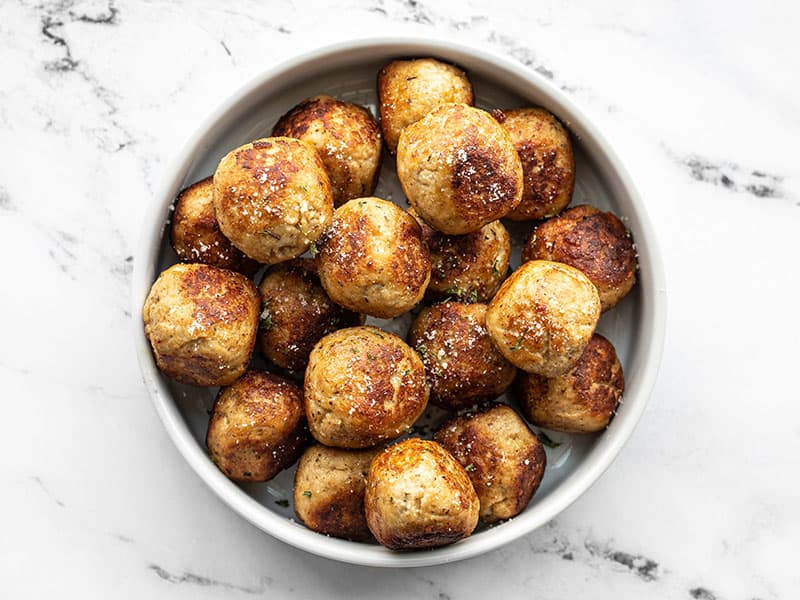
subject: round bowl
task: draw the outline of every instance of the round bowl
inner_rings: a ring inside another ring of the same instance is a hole
[[[168,170],[143,223],[143,233],[135,258],[132,291],[133,315],[140,315],[148,290],[160,271],[176,261],[164,232],[173,200],[180,189],[213,172],[220,158],[234,147],[268,134],[278,117],[307,96],[325,93],[375,108],[375,78],[380,67],[395,57],[430,56],[458,64],[467,71],[475,87],[477,105],[484,108],[538,105],[547,108],[562,120],[572,133],[576,157],[576,184],[573,204],[588,202],[619,214],[633,233],[639,256],[638,284],[618,306],[604,314],[597,329],[615,344],[627,378],[624,401],[608,428],[601,434],[591,436],[549,435],[561,444],[548,451],[548,469],[539,490],[526,510],[515,518],[492,527],[484,527],[459,543],[432,550],[396,553],[377,545],[352,542],[317,534],[296,521],[286,501],[291,498],[292,469],[265,484],[237,484],[227,479],[208,458],[204,442],[205,428],[216,390],[195,388],[171,382],[158,371],[140,319],[134,319],[134,337],[143,377],[158,413],[177,448],[200,477],[231,508],[263,531],[306,551],[332,559],[363,565],[396,567],[429,565],[459,560],[487,552],[521,536],[548,522],[585,492],[613,461],[639,420],[656,377],[662,349],[665,321],[665,290],[661,262],[646,211],[626,171],[610,146],[578,107],[540,75],[511,60],[482,48],[412,37],[395,37],[350,41],[312,51],[273,68],[241,88],[201,124]],[[398,200],[402,197],[393,171],[393,160],[385,159],[377,196]],[[531,224],[511,224],[518,262],[519,243]],[[404,327],[402,320],[392,327]]]

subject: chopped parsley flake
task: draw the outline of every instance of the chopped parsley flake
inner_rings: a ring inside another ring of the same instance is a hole
[[[550,448],[555,448],[561,445],[561,442],[556,442],[550,438],[547,434],[540,430],[537,435],[537,436],[542,443],[546,446]]]
[[[279,500],[275,500],[275,503],[280,506],[283,507],[288,507],[289,505],[289,501],[285,499],[277,499]]]
[[[312,497],[312,493],[310,490],[306,490],[304,491],[303,491],[302,495],[306,497]]]

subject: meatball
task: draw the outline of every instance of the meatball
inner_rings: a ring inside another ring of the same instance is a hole
[[[424,367],[417,353],[397,336],[374,327],[363,326],[339,330],[322,338],[311,353],[305,376],[305,406],[312,435],[321,443],[331,446],[349,448],[366,448],[397,437],[407,431],[426,409],[429,392],[425,379]]]
[[[239,481],[267,481],[295,462],[308,442],[308,432],[303,408],[302,391],[300,387],[282,378],[266,372],[250,370],[230,386],[221,389],[214,405],[207,432],[206,443],[212,460],[228,478]]]
[[[229,385],[247,369],[256,339],[260,306],[259,294],[252,282],[239,273],[202,264],[176,264],[162,272],[151,288],[143,308],[145,334],[152,346],[158,368],[168,376],[182,383],[204,386]]]
[[[575,164],[572,146],[568,132],[554,115],[541,108],[526,108],[510,110],[495,110],[492,114],[508,131],[520,158],[524,177],[524,185],[522,199],[518,206],[506,215],[508,219],[519,221],[545,218],[559,213],[570,203],[574,187],[575,177]]]
[[[300,258],[271,267],[266,273],[259,286],[262,299],[262,307],[258,339],[261,350],[269,360],[281,367],[301,372],[307,365],[309,355],[315,344],[324,336],[338,329],[364,324],[364,316],[350,311],[334,303],[321,286],[314,260]]]
[[[297,257],[307,251],[329,225],[332,217],[333,205],[331,185],[323,164],[313,147],[304,141],[283,137],[259,139],[233,150],[221,160],[214,175],[214,200],[216,215],[221,231],[231,242],[248,256],[262,263],[273,264]]]
[[[355,451],[327,447],[317,444],[306,450],[299,462],[294,481],[294,510],[297,515],[310,529],[324,534],[356,541],[365,541],[373,537],[367,526],[364,508],[364,494],[370,463],[379,450],[375,449]]]
[[[487,309],[486,324],[488,331],[501,353],[513,364],[526,371],[550,377],[563,373],[572,367],[580,357],[596,326],[600,315],[600,303],[597,289],[581,271],[564,264],[547,261],[531,261],[524,264],[505,281]]]
[[[514,517],[524,510],[541,483],[545,471],[546,457],[543,445],[513,409],[506,405],[497,404],[475,412],[456,417],[445,423],[434,435],[434,439],[453,455],[465,467],[480,501],[480,518],[488,524]]]
[[[430,399],[432,403],[449,410],[455,410],[469,406],[481,400],[494,399],[505,391],[512,383],[517,370],[496,348],[485,327],[486,306],[482,304],[465,304],[454,302],[445,302],[422,310],[412,324],[409,334],[409,343],[420,354],[430,387]]]
[[[391,318],[407,312],[422,299],[430,278],[430,260],[428,251],[422,241],[420,226],[414,218],[393,203],[371,197],[351,200],[336,210],[332,226],[320,242],[317,261],[321,283],[333,301],[351,310],[382,318]]]
[[[301,139],[312,144],[318,153],[326,169],[332,185],[334,204],[337,206],[351,199],[372,195],[377,183],[381,159],[382,143],[380,129],[368,110],[358,105],[341,101],[326,95],[320,95],[305,100],[281,117],[273,129],[272,135]]]
[[[377,86],[380,121],[387,147],[391,153],[395,154],[399,138],[403,129],[422,118],[429,112],[441,104],[455,102],[472,105],[474,100],[472,85],[463,71],[456,67],[430,58],[411,60],[396,60],[383,67],[379,73]]]
[[[431,265],[431,278],[426,290],[425,298],[436,301],[451,297],[466,302],[488,302],[499,288],[508,270],[511,246],[509,233],[500,221],[494,221],[471,233],[457,236],[447,235],[435,230],[418,218],[422,232],[422,239],[430,253]],[[417,217],[414,210],[409,208],[409,213]]]
[[[579,205],[539,225],[533,232],[523,249],[523,260],[548,260],[562,262],[581,270],[597,288],[603,312],[614,306],[633,288],[637,266],[636,251],[630,235],[621,221],[613,214],[588,205]]]
[[[528,420],[539,426],[558,431],[582,433],[597,432],[606,427],[616,410],[624,390],[624,379],[621,365],[612,344],[600,334],[594,334],[576,365],[565,374],[549,378],[531,374],[521,374],[516,385],[523,412]]]
[[[260,267],[258,262],[249,258],[231,243],[221,232],[215,214],[213,200],[213,177],[208,177],[181,191],[177,197],[170,230],[171,244],[181,262],[202,263],[226,269],[238,271],[251,278]]]
[[[405,194],[420,217],[435,229],[447,234],[463,234],[472,232],[504,216],[519,204],[523,188],[523,176],[520,160],[507,131],[485,111],[462,104],[444,104],[435,109],[423,118],[405,129],[401,135],[397,153],[397,174]]]
[[[373,459],[368,475],[365,496],[365,508],[367,523],[375,538],[383,545],[394,550],[407,550],[440,546],[455,542],[470,535],[477,525],[479,512],[479,501],[468,475],[459,462],[438,444],[432,441],[411,438],[400,442],[384,450]]]

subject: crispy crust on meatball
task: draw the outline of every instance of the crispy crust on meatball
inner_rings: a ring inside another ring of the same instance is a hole
[[[284,379],[266,372],[250,370],[230,386],[221,389],[214,406],[207,432],[206,443],[212,460],[228,478],[239,481],[267,481],[295,462],[308,442],[308,432],[303,408],[302,391],[298,386]]]
[[[368,526],[380,544],[394,550],[408,550],[441,546],[452,543],[469,536],[478,524],[479,501],[468,475],[459,462],[438,444],[432,441],[414,438],[405,440],[385,449],[373,459],[368,475],[365,497],[365,509]]]
[[[531,374],[521,374],[515,387],[519,396],[523,412],[528,420],[539,426],[558,431],[581,433],[597,432],[605,428],[615,413],[624,390],[624,378],[622,368],[612,344],[600,334],[594,334],[576,365],[565,374],[549,378]]]
[[[373,449],[359,451],[338,449],[317,444],[306,450],[299,462],[294,481],[294,510],[302,522],[311,529],[324,534],[356,541],[365,541],[371,539],[372,535],[367,526],[364,508],[364,494],[368,472],[372,460],[379,450]]]
[[[429,401],[450,411],[470,406],[482,400],[494,399],[505,391],[512,383],[517,370],[497,349],[485,327],[486,306],[482,304],[465,304],[454,302],[446,302],[422,309],[410,328],[409,343],[421,356],[431,390]]]
[[[266,357],[278,366],[296,371],[302,371],[307,365],[309,355],[315,344],[324,336],[340,328],[362,325],[365,319],[363,315],[352,312],[334,303],[327,294],[320,283],[315,262],[310,259],[300,258],[271,267],[265,274],[259,286],[262,302],[258,340],[259,346]]]
[[[285,137],[276,137],[256,140],[233,150],[221,160],[214,175],[214,200],[216,216],[222,233],[237,247],[250,257],[262,263],[273,264],[300,256],[319,238],[331,222],[333,207],[331,184],[322,162],[312,145],[304,141]]]
[[[405,194],[418,215],[435,229],[450,235],[470,233],[504,216],[518,205],[522,197],[523,177],[521,163],[508,133],[488,112],[462,104],[450,103],[439,106],[420,120],[404,129],[401,135],[397,153],[397,174]]]
[[[362,106],[338,100],[326,95],[319,95],[303,101],[281,117],[273,129],[272,135],[291,137],[305,140],[314,146],[324,164],[332,185],[334,205],[338,206],[350,199],[372,195],[377,183],[382,153],[382,139],[380,129],[369,111]]]
[[[526,371],[547,376],[554,376],[565,372],[577,362],[596,327],[600,313],[600,303],[597,289],[581,271],[561,263],[546,261],[531,261],[524,264],[505,281],[487,308],[486,322],[487,328],[498,349],[511,363]]]
[[[240,272],[249,277],[253,276],[260,267],[259,263],[249,258],[231,243],[221,232],[215,214],[213,200],[213,177],[208,177],[182,190],[177,197],[170,228],[170,242],[178,257],[183,262],[197,262]]]
[[[518,206],[507,214],[506,218],[517,221],[545,218],[560,213],[569,203],[573,193],[575,178],[575,164],[572,146],[568,132],[555,116],[540,107],[508,110],[496,110],[492,112],[493,116],[508,130],[521,161],[524,177],[524,187],[521,201]]]
[[[312,435],[321,443],[331,446],[349,448],[366,448],[397,437],[407,431],[425,410],[429,393],[425,378],[424,367],[417,353],[398,337],[375,327],[363,326],[339,330],[322,338],[312,351],[305,374],[305,405]]]
[[[636,252],[632,238],[622,222],[613,213],[604,212],[590,205],[579,205],[539,225],[533,232],[523,248],[523,260],[549,260],[568,264],[582,271],[597,288],[603,312],[614,306],[633,288],[637,266]]]
[[[403,129],[422,118],[429,112],[443,103],[456,102],[472,105],[474,101],[472,85],[464,72],[455,66],[429,58],[409,60],[396,60],[383,67],[378,75],[377,87],[380,122],[388,150],[395,155],[399,138]]]
[[[538,488],[545,472],[546,456],[543,445],[513,409],[506,405],[495,404],[478,411],[456,417],[443,424],[433,437],[465,467],[480,500],[480,518],[487,524],[511,518],[523,511]]]
[[[422,241],[420,226],[414,218],[393,203],[375,197],[351,200],[336,210],[332,226],[320,241],[317,261],[321,283],[333,301],[353,311],[383,318],[391,318],[407,312],[422,299],[430,278],[430,260],[428,251]]]
[[[201,386],[229,385],[246,370],[255,343],[260,305],[259,295],[253,283],[241,274],[207,265],[178,263],[161,273],[149,292],[143,308],[145,334],[152,346],[158,368],[168,376],[180,382]]]

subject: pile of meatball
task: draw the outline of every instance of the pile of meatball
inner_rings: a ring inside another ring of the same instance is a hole
[[[374,540],[393,550],[428,548],[455,542],[473,533],[480,519],[489,524],[510,519],[525,509],[541,482],[547,462],[543,444],[526,422],[555,431],[590,433],[605,429],[618,406],[624,387],[622,369],[611,342],[594,332],[601,312],[611,309],[634,285],[637,262],[631,236],[617,216],[585,204],[565,210],[574,192],[575,164],[569,134],[555,116],[538,107],[485,111],[473,106],[473,87],[463,70],[433,59],[395,60],[379,71],[377,83],[379,124],[366,108],[327,96],[309,97],[280,118],[269,136],[234,149],[221,159],[213,175],[181,191],[176,201],[169,234],[179,262],[162,272],[151,288],[143,309],[144,327],[160,371],[181,383],[220,387],[208,425],[206,441],[211,460],[233,481],[264,482],[297,462],[293,502],[295,513],[313,531],[354,541]],[[397,172],[409,209],[373,196],[385,147],[396,158]],[[532,222],[520,267],[512,272],[510,236],[501,219]],[[428,441],[413,434],[429,402],[451,413]],[[405,339],[365,323],[366,316],[390,320],[411,311],[414,319]],[[269,369],[253,368],[252,357],[257,344]],[[520,410],[496,400],[510,388]],[[267,264],[257,287],[252,279]]]

